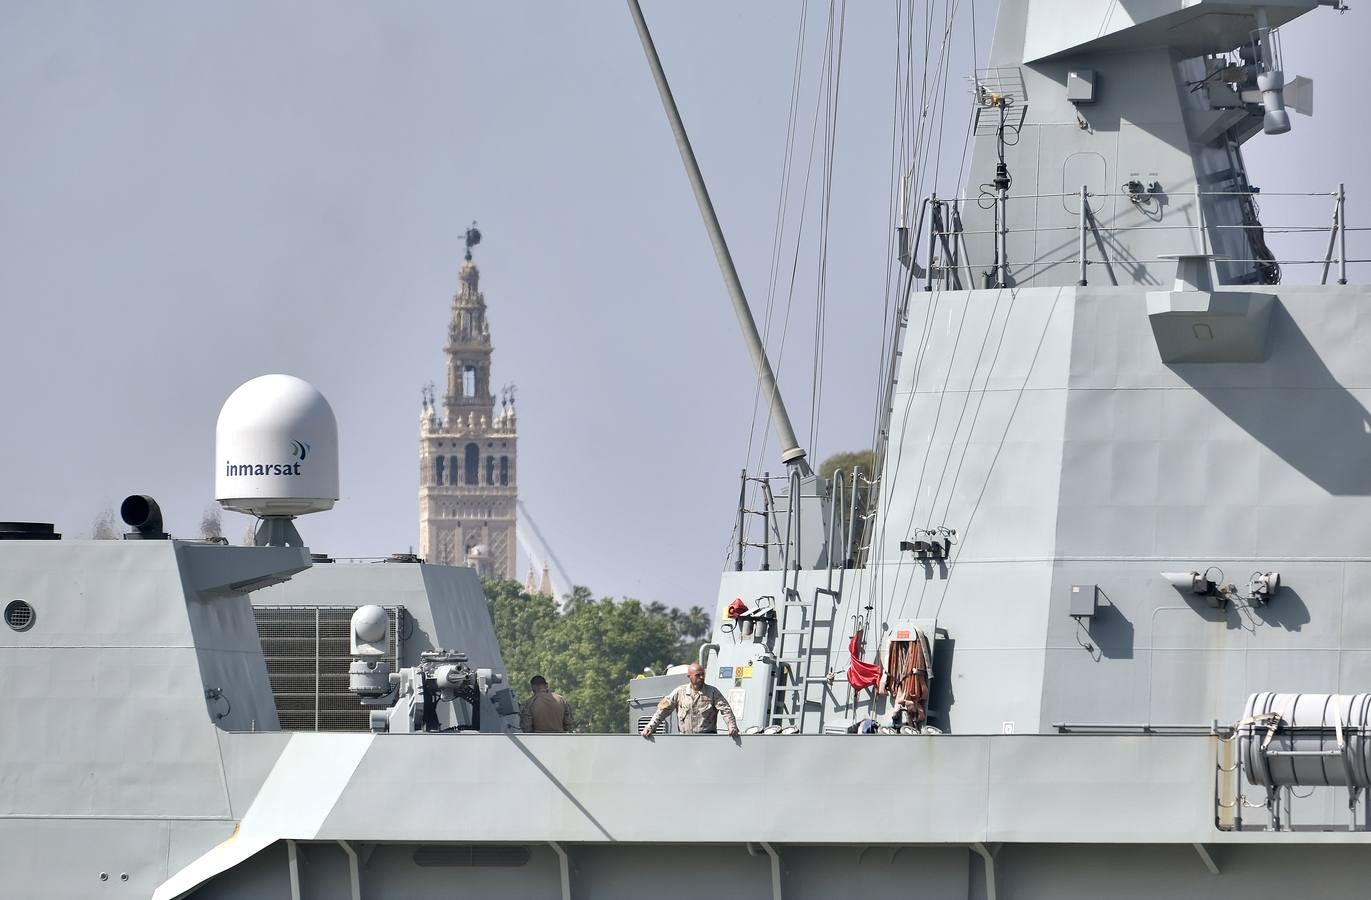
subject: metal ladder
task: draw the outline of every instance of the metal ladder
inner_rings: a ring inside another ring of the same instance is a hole
[[[816,603],[804,600],[797,589],[787,584],[782,600],[778,624],[776,649],[778,674],[769,724],[803,728],[808,686],[814,677],[810,670]],[[788,683],[781,684],[780,673],[789,668]]]
[[[736,528],[737,541],[735,563],[735,571],[743,571],[748,548],[761,550],[761,571],[769,570],[772,548],[780,545],[779,539],[773,540],[776,519],[775,500],[770,485],[771,477],[769,472],[764,472],[762,476],[750,476],[744,468],[741,474],[741,483]],[[747,488],[750,483],[758,483],[760,488],[761,509],[750,509],[747,505]],[[747,541],[749,516],[759,517],[761,521],[761,542]]]
[[[780,711],[773,709],[768,724],[796,726],[802,730],[810,715],[822,715],[823,695],[811,696],[810,686],[818,685],[827,690],[828,663],[832,653],[834,617],[822,622],[818,617],[819,595],[830,595],[833,599],[833,610],[838,608],[839,593],[824,587],[815,587],[812,600],[804,600],[796,589],[788,588],[782,601],[777,633],[776,660],[778,667],[788,668],[790,675],[788,683],[774,686],[775,696],[782,700]],[[815,627],[827,627],[830,631],[830,640],[818,647],[814,646]],[[817,705],[817,709],[811,710],[810,705]]]
[[[799,587],[799,527],[793,528],[794,558],[789,555],[793,530],[788,527],[783,545],[786,551],[776,648],[778,671],[769,725],[793,725],[803,731],[811,714],[823,719],[825,691],[829,691],[828,674],[836,633],[836,614],[840,607],[846,567],[851,555],[852,520],[855,516],[855,492],[853,506],[845,526],[836,512],[830,519],[828,539],[829,565],[826,586],[815,586],[810,600],[803,599]],[[846,493],[843,472],[839,470],[833,474],[833,492],[835,510],[841,507]],[[818,615],[820,594],[831,598],[832,606],[828,620],[820,622]],[[819,649],[814,646],[815,627],[828,627],[828,639]],[[780,674],[787,666],[791,675],[787,684],[780,684]],[[797,476],[792,482],[791,497],[799,496]],[[810,688],[816,684],[822,689],[817,696],[811,696]],[[780,709],[775,709],[778,697]]]

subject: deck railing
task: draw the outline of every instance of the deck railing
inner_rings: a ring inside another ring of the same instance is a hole
[[[1349,235],[1359,236],[1371,229],[1346,224],[1346,192],[1344,184],[1329,192],[1190,191],[1179,197],[1165,193],[1155,185],[1114,193],[1097,193],[1084,186],[1075,192],[943,198],[935,196],[925,199],[919,219],[928,223],[928,241],[922,266],[925,289],[956,287],[1003,287],[1012,284],[1011,268],[1031,268],[1030,280],[1045,268],[1069,264],[1077,267],[1077,285],[1089,285],[1092,266],[1138,266],[1175,263],[1178,256],[1200,256],[1214,263],[1245,265],[1257,267],[1322,266],[1319,283],[1326,284],[1335,272],[1337,284],[1347,284],[1349,265],[1371,264],[1371,255],[1348,256]],[[1322,256],[1306,252],[1289,256],[1215,254],[1209,232],[1226,233],[1236,230],[1260,238],[1256,243],[1264,248],[1266,235],[1328,236]],[[1011,227],[1008,215],[1009,204],[1078,198],[1079,206],[1074,224]],[[1255,199],[1275,199],[1284,207],[1294,200],[1324,200],[1327,204],[1327,224],[1264,224],[1256,219]],[[1181,252],[1139,258],[1126,253],[1119,238],[1148,232],[1194,234]],[[1009,236],[1027,233],[1060,235],[1064,240],[1036,258],[1015,263],[1008,259]],[[1241,223],[1205,222],[1204,198],[1236,198],[1249,203],[1252,214]],[[1151,219],[1147,224],[1100,221],[1091,205],[1107,199],[1124,199]],[[1173,199],[1191,200],[1186,221],[1173,224],[1160,221],[1162,205]],[[990,228],[964,228],[963,213],[970,203],[992,213]],[[972,260],[966,240],[973,237],[990,238],[990,259]],[[1069,245],[1075,244],[1074,256],[1057,255]],[[978,285],[977,262],[985,284]]]

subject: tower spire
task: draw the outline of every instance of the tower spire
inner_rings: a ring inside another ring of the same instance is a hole
[[[468,261],[472,261],[472,255],[471,248],[479,243],[481,239],[481,234],[478,228],[475,219],[465,233],[465,248],[464,260]]]
[[[448,420],[493,418],[494,399],[490,389],[490,377],[492,349],[484,296],[479,287],[479,270],[472,258],[472,248],[481,241],[481,233],[474,222],[466,231],[464,260],[458,269],[459,287],[453,298],[448,340],[445,350],[448,357],[448,384],[444,399],[444,418]]]
[[[517,438],[512,395],[497,415],[491,380],[493,350],[485,300],[472,252],[483,236],[474,221],[464,234],[464,258],[459,267],[457,289],[452,298],[446,344],[447,382],[440,408],[432,385],[424,390],[420,421],[420,554],[431,563],[471,566],[485,577],[516,578]],[[537,572],[529,575],[536,585]]]

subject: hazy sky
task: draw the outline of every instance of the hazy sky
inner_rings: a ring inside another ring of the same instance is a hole
[[[214,424],[220,404],[241,381],[273,371],[309,379],[329,398],[339,418],[343,496],[336,508],[298,523],[311,548],[338,556],[377,556],[417,547],[417,427],[421,384],[444,381],[443,345],[465,227],[476,218],[485,237],[477,252],[496,350],[493,382],[519,384],[520,494],[572,579],[602,593],[711,607],[732,523],[752,415],[752,373],[626,7],[616,0],[571,3],[163,2],[12,0],[0,7],[0,501],[0,518],[51,521],[70,537],[88,537],[94,516],[134,491],[158,497],[173,532],[192,537],[212,497]],[[888,256],[894,3],[849,3],[828,242],[828,348],[818,440],[809,435],[819,172],[814,170],[782,385],[811,458],[869,445]],[[766,294],[800,5],[646,0],[645,9],[746,287],[759,314]],[[1343,17],[1323,8],[1285,30],[1286,71],[1316,78],[1319,115],[1246,147],[1254,181],[1269,190],[1323,190],[1347,179],[1355,225],[1367,190],[1355,83],[1343,84],[1370,30],[1360,8]],[[799,164],[806,158],[828,4],[810,4]],[[226,513],[225,532],[237,541],[249,520]],[[954,71],[958,98],[971,61],[964,51]],[[986,50],[993,3],[978,6]]]

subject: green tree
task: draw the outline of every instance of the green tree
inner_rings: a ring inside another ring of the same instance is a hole
[[[562,605],[563,612],[569,612],[582,603],[593,600],[593,596],[589,588],[579,585],[574,585],[570,593],[563,598]]]
[[[553,598],[542,595],[527,595],[518,582],[511,580],[484,580],[483,587],[506,669],[506,678],[517,696],[522,698],[528,691],[528,680],[541,672],[548,646],[548,636],[559,626],[559,618]]]
[[[830,456],[821,463],[819,472],[826,480],[831,478],[836,470],[842,468],[849,487],[852,482],[853,470],[859,468],[862,474],[869,479],[873,477],[875,455],[873,450],[862,450],[837,453]]]
[[[529,677],[542,673],[554,690],[566,697],[579,732],[623,732],[627,726],[627,683],[646,668],[660,672],[666,665],[694,660],[700,640],[709,634],[709,615],[699,606],[683,612],[658,603],[644,604],[634,599],[595,598],[589,589],[578,585],[565,600],[560,613],[550,597],[527,594],[516,581],[483,581],[483,585],[510,683],[519,699],[527,699]]]
[[[566,696],[580,730],[595,732],[623,732],[627,726],[627,683],[647,666],[657,671],[673,661],[678,637],[665,618],[647,613],[638,601],[604,599],[583,601],[561,617],[560,626],[553,635],[551,652],[545,674]]]
[[[846,522],[855,496],[856,519],[851,525],[853,532],[851,538],[852,551],[850,559],[857,566],[864,565],[864,553],[860,550],[866,542],[865,525],[865,513],[874,498],[870,481],[875,478],[875,454],[873,450],[863,450],[838,453],[830,456],[821,463],[819,473],[826,480],[830,480],[838,469],[843,471],[845,483],[845,494],[843,498],[843,508],[838,511]],[[854,478],[854,474],[859,472],[862,478]]]

